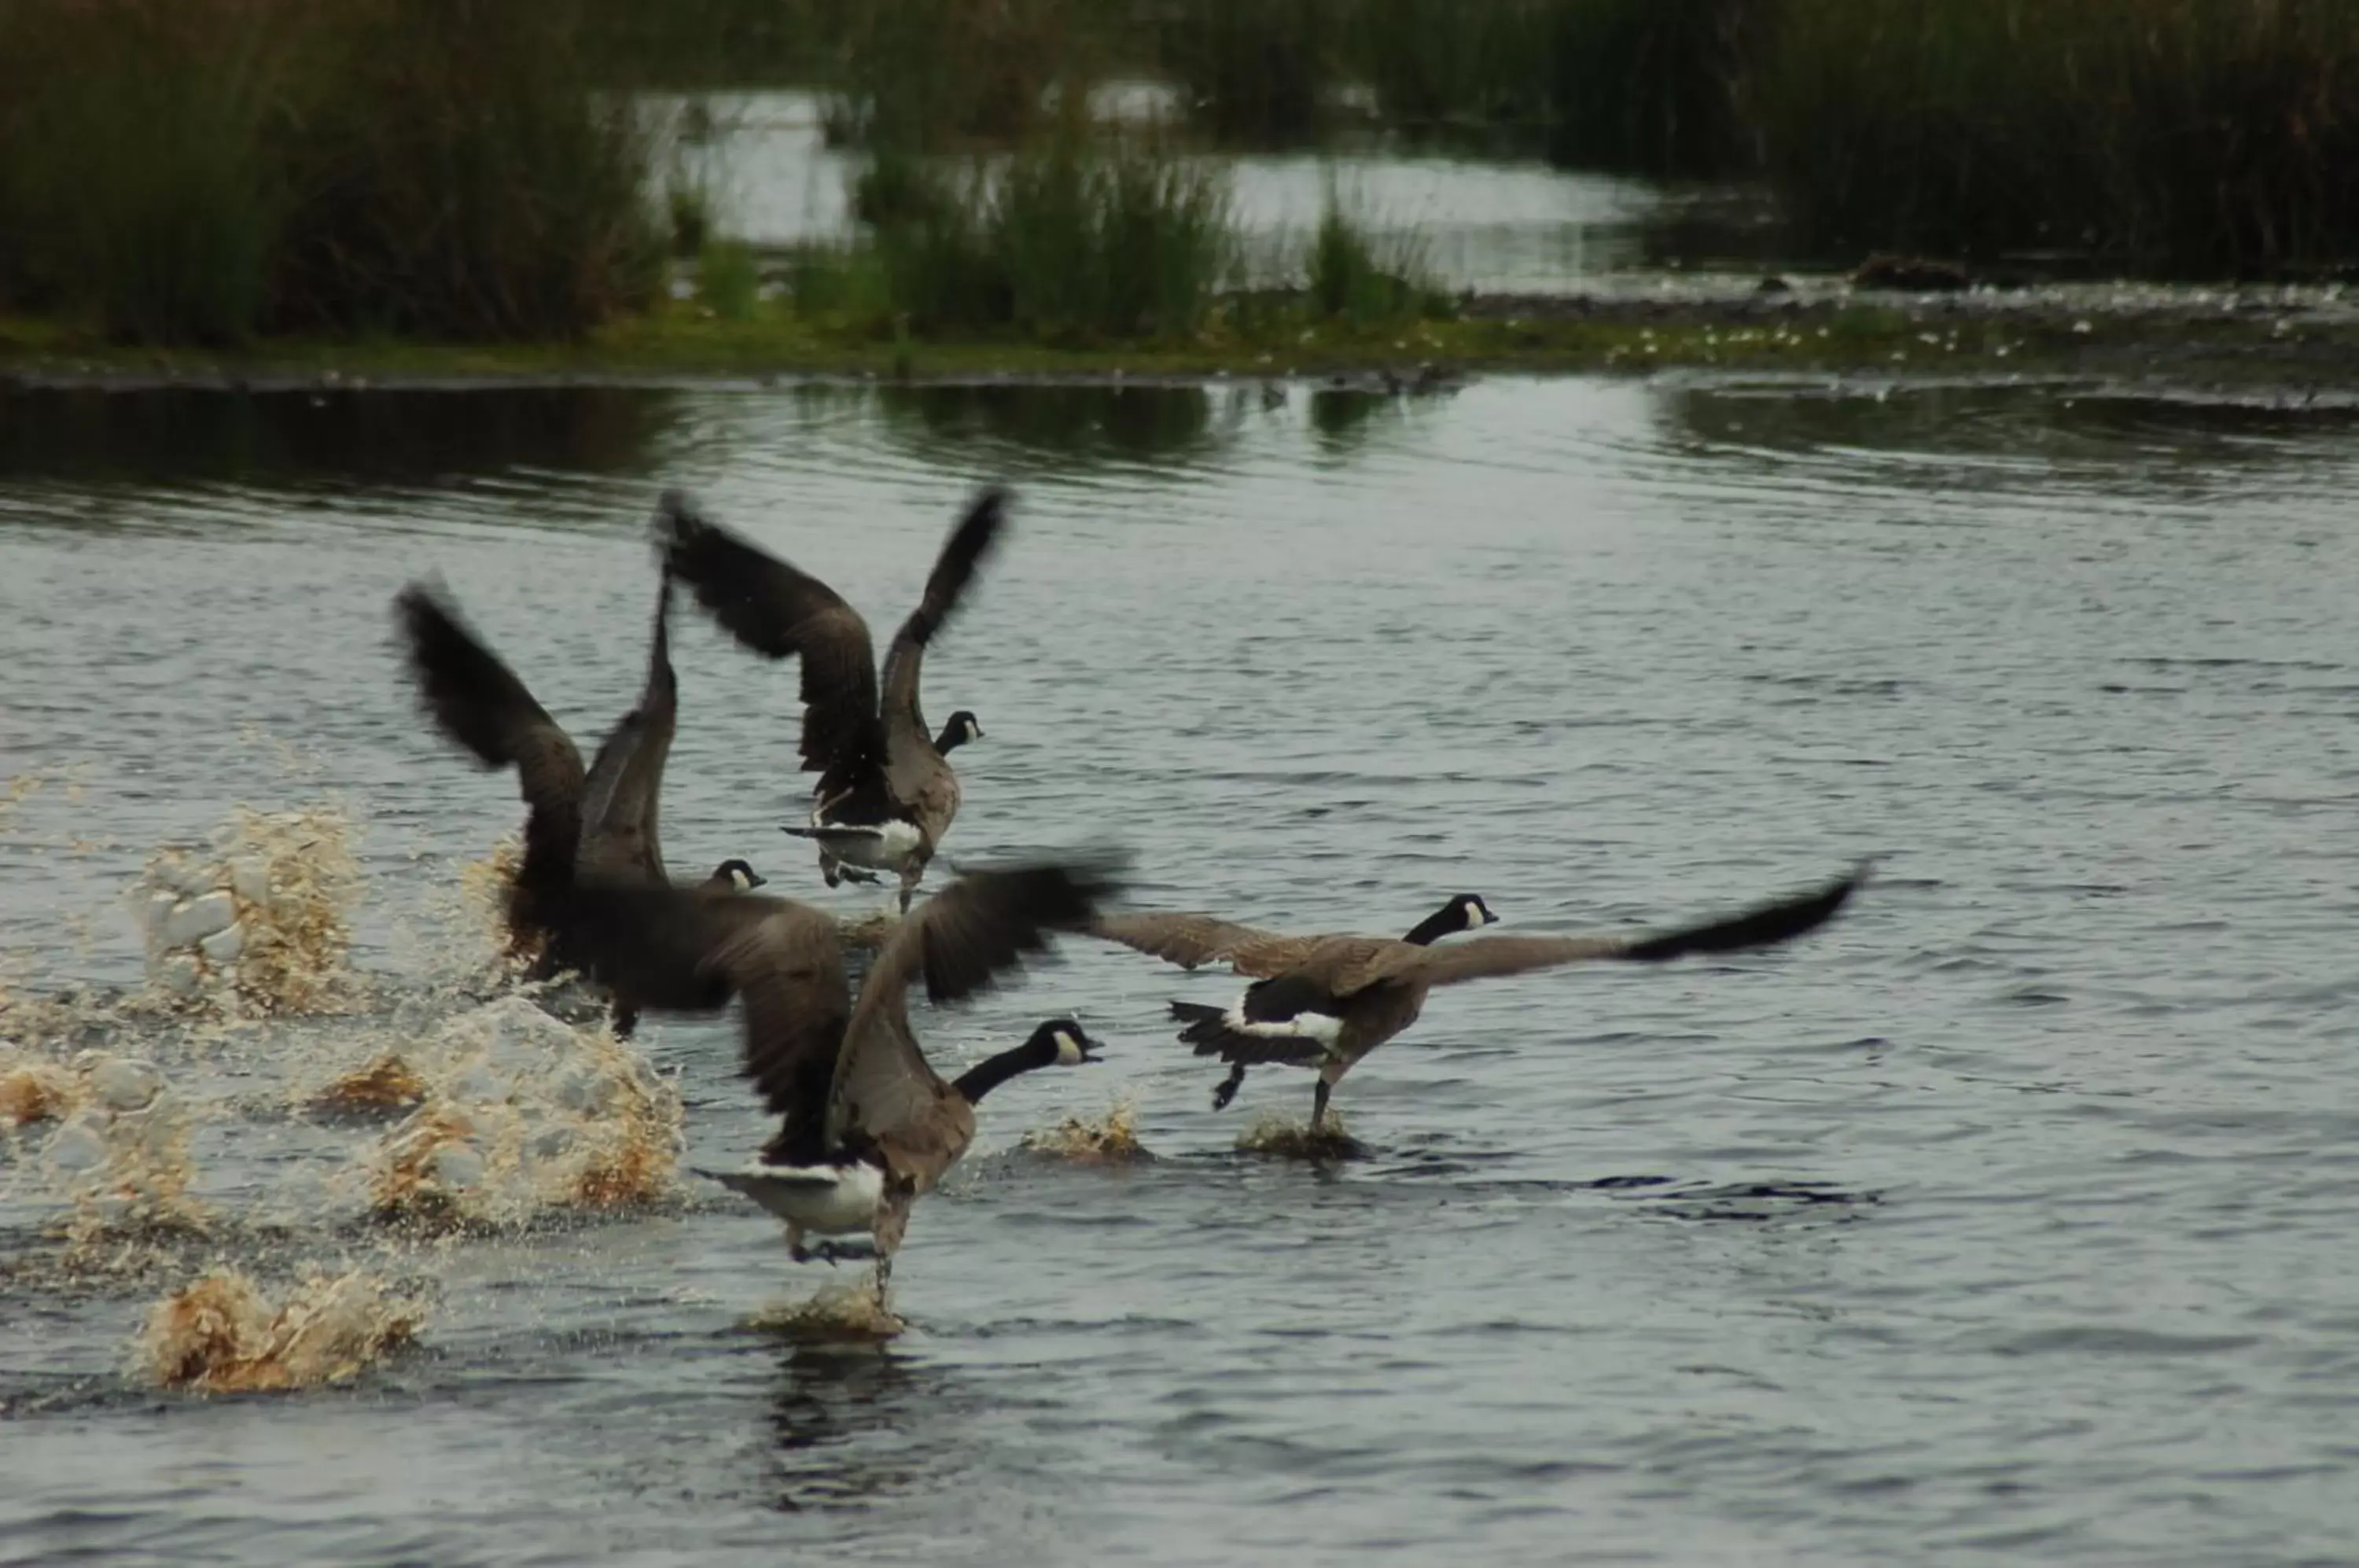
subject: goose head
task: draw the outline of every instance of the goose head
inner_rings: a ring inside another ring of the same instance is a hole
[[[1452,898],[1408,933],[1403,940],[1412,944],[1426,945],[1454,932],[1477,930],[1498,922],[1498,918],[1479,894],[1462,893]]]
[[[756,874],[748,863],[740,857],[724,860],[715,868],[706,885],[739,892],[749,891],[766,885],[766,879]]]
[[[984,737],[984,733],[973,712],[960,709],[951,715],[936,742],[936,752],[946,755],[960,746]]]
[[[1076,1020],[1066,1018],[1046,1020],[1038,1026],[1021,1048],[1038,1066],[1074,1066],[1100,1061],[1100,1043],[1088,1036]]]

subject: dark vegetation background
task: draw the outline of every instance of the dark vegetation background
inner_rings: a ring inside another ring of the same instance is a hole
[[[675,147],[701,127],[634,96],[640,90],[804,85],[827,94],[831,134],[869,154],[856,203],[863,232],[844,246],[792,261],[796,301],[876,331],[1164,334],[1197,332],[1237,282],[1216,149],[1368,138],[1688,180],[1765,181],[1805,254],[1844,265],[1876,248],[1972,258],[2070,256],[2114,272],[2183,278],[2313,277],[2347,268],[2359,248],[2359,4],[2349,0],[9,0],[0,6],[0,310],[69,316],[134,342],[233,343],[260,332],[497,340],[571,338],[658,299],[672,249],[702,257],[708,298],[744,310],[756,277],[675,170]],[[1309,310],[1363,320],[1440,308],[1415,254],[1385,255],[1331,205],[1299,267]],[[1085,111],[1093,84],[1146,78],[1175,85],[1184,117],[1160,134],[1106,132]]]

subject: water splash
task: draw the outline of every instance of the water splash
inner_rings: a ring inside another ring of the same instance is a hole
[[[42,1149],[42,1160],[72,1206],[65,1226],[69,1258],[84,1258],[108,1243],[136,1236],[203,1229],[206,1215],[188,1192],[191,1178],[186,1110],[152,1063],[133,1058],[85,1051],[71,1062],[74,1108],[60,1121]]]
[[[1137,1104],[1135,1096],[1125,1093],[1115,1099],[1103,1116],[1093,1118],[1072,1114],[1050,1127],[1031,1129],[1023,1136],[1019,1146],[1032,1154],[1083,1164],[1122,1164],[1144,1161],[1153,1158],[1139,1141],[1136,1131]]]
[[[546,1208],[603,1209],[649,1203],[669,1192],[680,1147],[682,1115],[677,1088],[600,1024],[577,1030],[545,1012],[525,995],[510,995],[459,1016],[403,1062],[424,1087],[423,1103],[365,1156],[371,1207],[382,1219],[434,1227],[516,1225]]]
[[[1370,1150],[1349,1134],[1340,1115],[1331,1107],[1321,1127],[1315,1132],[1307,1122],[1297,1121],[1278,1112],[1262,1112],[1238,1137],[1235,1147],[1241,1152],[1309,1161],[1325,1161],[1367,1158]]]
[[[350,815],[342,804],[332,801],[267,813],[240,806],[205,848],[167,847],[152,856],[130,902],[145,939],[149,1003],[164,1007],[239,1019],[346,1011],[364,999],[364,988],[346,964],[351,944],[349,916],[362,888]]]
[[[63,1065],[9,1046],[0,1046],[0,1129],[62,1120],[81,1104],[84,1094],[80,1078]]]
[[[758,1310],[745,1320],[746,1328],[805,1343],[831,1344],[879,1342],[900,1335],[908,1325],[885,1303],[872,1279],[864,1284],[823,1287],[813,1296],[804,1301],[777,1304]]]
[[[502,954],[502,967],[521,975],[538,956],[538,944],[511,931],[506,915],[523,860],[521,836],[512,833],[496,842],[483,858],[462,865],[459,879],[461,926],[479,937],[482,944]]]
[[[308,1097],[304,1105],[314,1112],[331,1115],[362,1115],[415,1108],[426,1099],[430,1086],[401,1055],[386,1051],[361,1067],[341,1074]]]
[[[276,1309],[251,1279],[234,1270],[216,1270],[153,1306],[134,1347],[136,1371],[161,1387],[212,1392],[277,1390],[317,1387],[348,1380],[413,1340],[426,1315],[419,1301],[390,1290],[382,1279],[362,1269],[307,1279],[293,1288]]]

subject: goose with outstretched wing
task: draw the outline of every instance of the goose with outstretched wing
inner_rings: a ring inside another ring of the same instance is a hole
[[[527,912],[533,898],[585,877],[669,886],[661,851],[658,820],[661,782],[677,721],[677,686],[668,650],[669,579],[659,588],[647,679],[637,703],[614,726],[585,771],[577,746],[504,660],[467,625],[445,587],[432,580],[407,585],[394,601],[407,660],[421,709],[442,735],[487,768],[515,768],[527,810],[524,853],[507,909],[510,940],[521,950],[538,950],[539,973],[572,966]],[[704,887],[744,890],[764,883],[742,857],[718,865]],[[620,993],[614,1003],[616,1029],[627,1035],[636,1015]]]
[[[784,831],[817,841],[821,871],[829,886],[888,871],[899,879],[899,908],[906,913],[916,887],[956,815],[962,796],[947,754],[984,735],[972,711],[954,712],[939,734],[929,733],[919,703],[924,650],[951,616],[1004,528],[1007,496],[995,488],[977,497],[943,543],[920,600],[888,646],[880,681],[869,628],[859,614],[828,585],[701,515],[683,495],[669,493],[659,509],[658,536],[668,573],[690,587],[701,605],[742,645],[768,658],[800,659],[799,695],[804,710],[799,746],[803,768],[820,775],[808,820]]]
[[[1169,1004],[1182,1042],[1230,1064],[1230,1074],[1213,1092],[1216,1109],[1230,1103],[1250,1066],[1269,1063],[1314,1068],[1318,1073],[1311,1127],[1322,1129],[1332,1090],[1361,1059],[1415,1023],[1432,987],[1586,962],[1660,962],[1691,954],[1735,952],[1788,942],[1832,920],[1864,879],[1864,868],[1824,887],[1724,917],[1653,935],[1582,936],[1496,936],[1437,946],[1440,937],[1496,923],[1487,903],[1476,894],[1459,894],[1400,939],[1349,935],[1288,936],[1194,913],[1125,913],[1100,918],[1090,933],[1188,968],[1220,961],[1254,982],[1228,1008],[1179,1000]]]
[[[937,1007],[983,992],[1047,947],[1055,932],[1083,929],[1115,887],[1110,861],[1049,863],[966,873],[897,927],[853,994],[832,919],[792,901],[749,895],[697,896],[678,889],[577,885],[550,898],[543,915],[597,976],[655,1009],[716,1010],[743,996],[743,1070],[780,1127],[744,1169],[701,1172],[750,1197],[786,1222],[792,1255],[804,1259],[806,1234],[874,1236],[880,1301],[912,1206],[965,1151],[975,1132],[974,1108],[994,1088],[1027,1071],[1097,1061],[1097,1043],[1070,1017],[1044,1020],[1022,1041],[945,1082],[924,1057],[908,1014],[908,993],[919,984]]]

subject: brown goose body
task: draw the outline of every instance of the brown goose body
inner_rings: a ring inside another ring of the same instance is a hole
[[[529,912],[534,897],[571,885],[578,877],[669,886],[659,839],[660,785],[677,724],[677,685],[667,646],[670,583],[659,588],[646,681],[637,703],[614,726],[585,771],[578,748],[517,676],[467,624],[440,583],[413,583],[396,597],[396,610],[420,706],[440,732],[486,768],[514,767],[526,807],[525,848],[507,910],[511,943],[519,951],[537,951],[538,971],[547,974],[570,965]],[[710,887],[756,887],[762,881],[743,860],[723,861],[703,886]],[[619,993],[614,1011],[617,1029],[627,1034],[635,1011]]]
[[[706,1172],[787,1220],[789,1245],[799,1260],[804,1233],[874,1235],[881,1294],[915,1199],[931,1190],[973,1139],[975,1105],[998,1083],[1026,1070],[1092,1061],[1094,1044],[1071,1018],[1046,1021],[1024,1043],[946,1083],[928,1063],[908,1017],[908,994],[920,981],[933,1004],[953,1003],[990,987],[1047,945],[1053,931],[1082,928],[1113,885],[1103,866],[1046,864],[965,875],[902,923],[880,951],[855,996],[850,987],[835,921],[821,912],[784,899],[582,883],[543,899],[538,914],[594,974],[653,1008],[705,1012],[745,999],[743,1070],[781,1125],[755,1161],[740,1171]]]
[[[868,627],[859,614],[828,585],[699,514],[683,495],[666,495],[658,525],[667,572],[690,587],[701,604],[745,648],[768,658],[800,659],[800,758],[803,769],[819,775],[808,820],[785,831],[815,840],[827,885],[884,870],[897,875],[903,911],[962,804],[962,790],[946,754],[983,733],[970,712],[955,713],[939,735],[929,732],[919,702],[924,650],[951,615],[1005,525],[1006,495],[990,489],[976,500],[943,543],[919,604],[896,633],[879,672]]]
[[[1663,933],[1623,936],[1494,936],[1436,947],[1438,937],[1495,922],[1480,897],[1461,894],[1401,939],[1349,935],[1287,936],[1196,913],[1136,913],[1102,917],[1090,933],[1189,968],[1221,961],[1255,982],[1230,1008],[1174,1001],[1171,1014],[1186,1025],[1179,1037],[1200,1055],[1217,1056],[1233,1069],[1213,1096],[1216,1108],[1229,1104],[1249,1066],[1271,1063],[1314,1067],[1320,1075],[1314,1096],[1313,1131],[1321,1127],[1332,1091],[1361,1059],[1415,1023],[1433,986],[1587,962],[1660,962],[1689,954],[1734,952],[1788,942],[1832,920],[1864,877],[1863,870],[1811,892]]]

